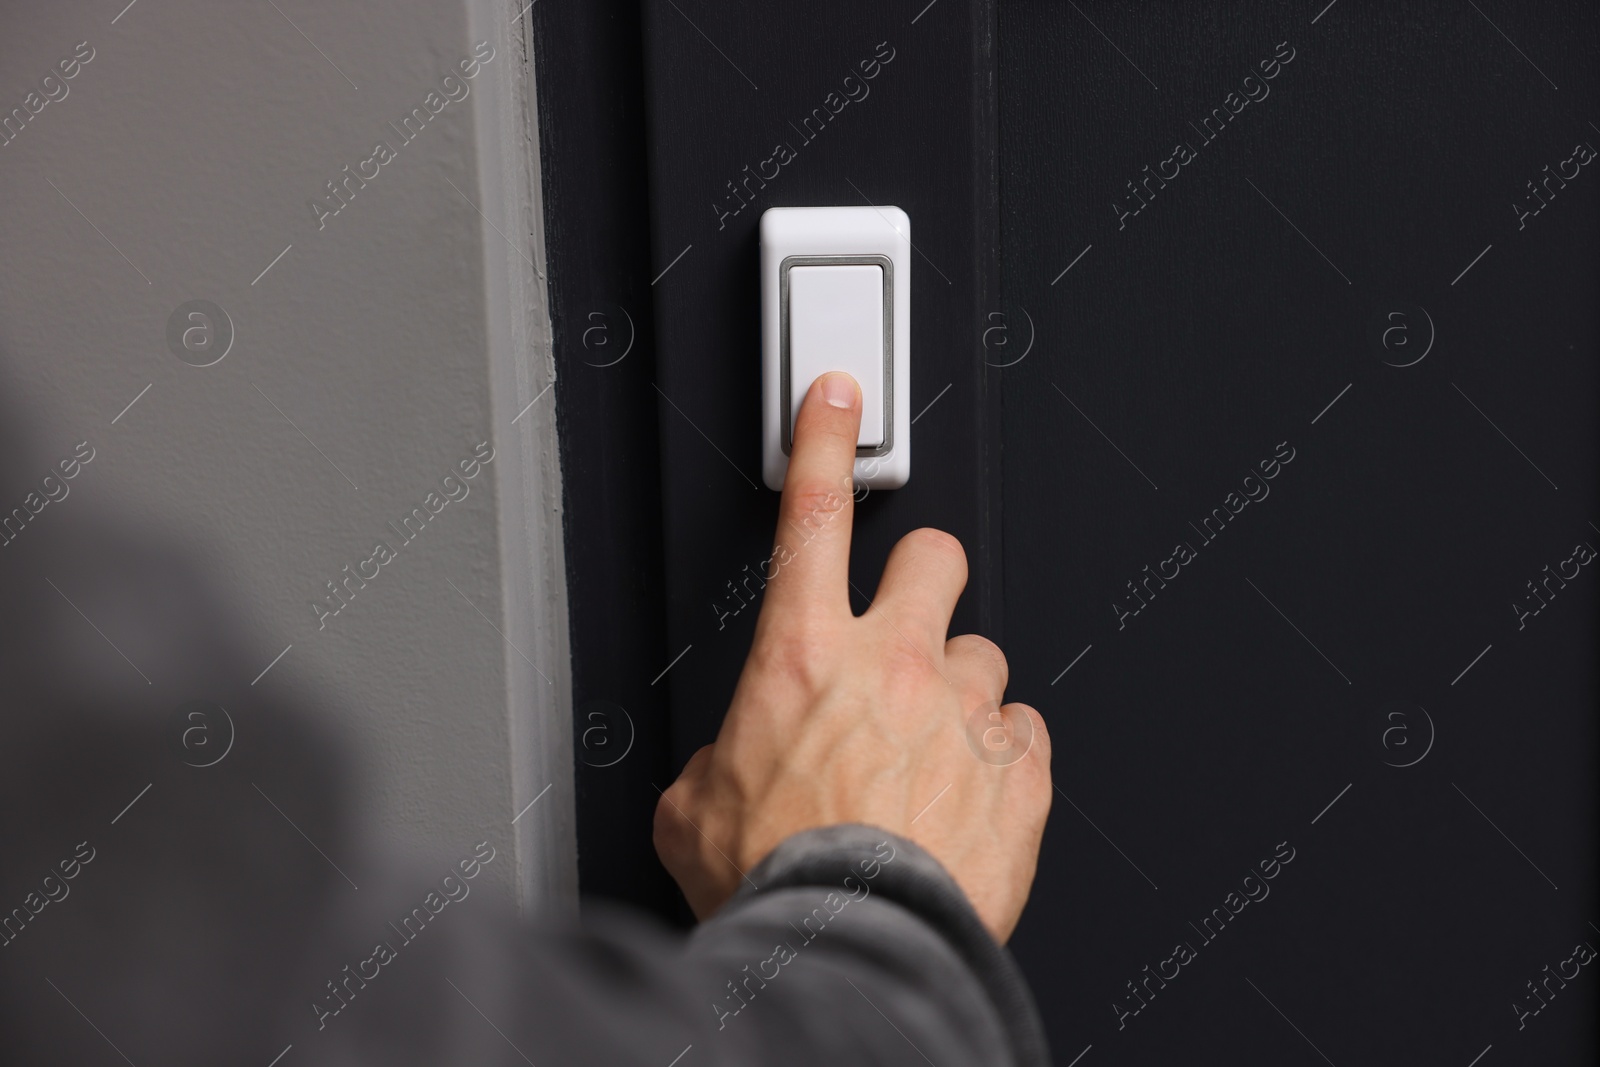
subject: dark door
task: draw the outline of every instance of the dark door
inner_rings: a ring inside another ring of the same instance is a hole
[[[893,541],[915,526],[938,525],[963,539],[973,567],[956,625],[997,639],[1011,659],[1011,698],[1036,704],[1052,728],[1057,792],[1032,901],[1012,944],[1035,989],[1059,1063],[1289,1062],[1589,1063],[1593,1058],[1595,674],[1595,526],[1597,14],[1592,4],[1326,0],[1232,4],[935,0],[744,5],[712,0],[644,0],[596,20],[592,40],[632,42],[617,68],[607,168],[638,227],[612,246],[639,262],[557,307],[564,376],[642,418],[621,429],[585,422],[581,399],[562,408],[572,432],[624,443],[654,478],[644,498],[617,467],[575,492],[568,540],[612,537],[666,578],[639,587],[658,624],[619,661],[602,625],[575,643],[579,697],[649,707],[650,752],[613,770],[605,800],[583,801],[585,884],[646,867],[650,790],[714,735],[750,638],[757,604],[729,613],[770,541],[776,497],[760,486],[757,218],[772,205],[896,204],[912,218],[912,479],[904,490],[872,494],[857,511],[854,584],[870,591]],[[626,373],[601,380],[579,340],[587,312],[628,303],[653,340]],[[540,94],[555,108],[587,84],[547,10]],[[607,499],[626,494],[641,523],[659,498],[659,538],[641,546],[600,520]],[[558,293],[562,268],[597,247],[585,232],[551,249]],[[545,182],[581,187],[582,172],[555,156]],[[659,881],[633,898],[670,910]]]

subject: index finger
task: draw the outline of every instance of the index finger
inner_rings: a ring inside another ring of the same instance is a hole
[[[819,377],[808,390],[794,424],[791,451],[784,484],[763,612],[811,614],[836,610],[849,616],[848,570],[853,512],[853,475],[863,399],[856,381],[846,372],[830,372]]]

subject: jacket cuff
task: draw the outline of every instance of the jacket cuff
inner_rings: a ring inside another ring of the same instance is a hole
[[[729,903],[730,908],[747,898],[781,889],[840,885],[844,879],[870,880],[873,894],[894,902],[924,920],[950,944],[985,989],[1009,1041],[1015,1063],[1022,1065],[1048,1065],[1050,1060],[1039,1014],[1029,989],[1009,951],[993,939],[956,881],[930,853],[911,841],[882,829],[862,824],[845,824],[802,831],[782,841],[749,875]]]

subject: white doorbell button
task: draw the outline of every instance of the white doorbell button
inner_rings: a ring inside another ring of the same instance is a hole
[[[848,371],[860,385],[863,396],[862,420],[858,445],[869,449],[883,446],[886,394],[883,388],[885,374],[892,371],[892,337],[884,311],[892,304],[888,273],[882,264],[792,266],[787,274],[788,360],[788,405],[791,424],[812,381],[832,370]]]
[[[761,259],[763,318],[763,476],[770,489],[781,489],[786,471],[794,418],[814,379],[830,371],[847,371],[859,382],[864,406],[853,477],[859,487],[898,488],[909,478],[909,218],[895,207],[769,208],[761,220]]]

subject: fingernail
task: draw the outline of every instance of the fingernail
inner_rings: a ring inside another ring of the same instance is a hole
[[[831,406],[843,409],[854,407],[858,393],[858,388],[853,378],[847,372],[830,372],[821,378],[821,389],[824,400]]]

